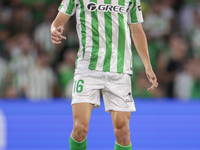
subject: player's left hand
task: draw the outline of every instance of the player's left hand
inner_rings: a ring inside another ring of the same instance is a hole
[[[146,69],[145,71],[148,79],[152,84],[152,86],[146,90],[148,90],[148,92],[150,92],[159,86],[158,85],[158,84],[156,76],[152,69]]]

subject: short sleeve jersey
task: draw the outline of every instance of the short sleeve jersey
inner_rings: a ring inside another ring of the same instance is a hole
[[[80,43],[80,48],[77,56],[76,67],[80,69],[87,69],[103,71],[108,72],[116,72],[121,73],[132,74],[132,60],[131,41],[129,24],[143,23],[143,18],[140,4],[140,0],[63,0],[59,8],[59,11],[68,15],[72,15],[76,12],[77,27],[77,31]]]

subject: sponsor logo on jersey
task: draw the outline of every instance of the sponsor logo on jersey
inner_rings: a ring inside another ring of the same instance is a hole
[[[97,10],[105,12],[109,12],[107,11],[112,12],[122,13],[122,14],[126,11],[125,6],[114,5],[108,4],[102,4],[96,5],[98,4],[92,2],[88,4],[87,7],[88,10],[93,12],[93,11]]]
[[[87,9],[90,11],[95,11],[97,8],[96,3],[90,3],[87,5]]]

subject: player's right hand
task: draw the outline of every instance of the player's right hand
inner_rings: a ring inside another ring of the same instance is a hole
[[[62,35],[64,28],[61,26],[57,27],[59,28],[55,28],[52,30],[51,37],[51,41],[55,44],[60,44],[62,39],[66,40],[66,38],[67,37],[63,36]]]

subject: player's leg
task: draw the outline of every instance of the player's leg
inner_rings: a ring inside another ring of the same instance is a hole
[[[77,103],[72,105],[73,115],[73,129],[72,133],[70,137],[69,144],[70,142],[70,150],[86,150],[87,145],[87,141],[86,136],[88,132],[88,130],[89,122],[92,110],[94,106],[93,104],[87,103]]]
[[[86,136],[88,131],[88,127],[92,109],[100,106],[100,91],[103,87],[102,81],[100,79],[102,78],[102,74],[98,72],[89,70],[76,70],[74,80],[74,84],[72,96],[72,102],[73,118],[73,122],[74,124],[72,133],[69,141],[70,143],[70,150],[86,150],[87,142]]]
[[[104,100],[105,108],[106,112],[111,112],[112,119],[113,121],[114,131],[116,139],[115,150],[131,150],[132,148],[130,140],[129,122],[130,120],[131,112],[136,110],[133,98],[132,99],[131,88],[131,82],[130,75],[125,74],[111,73],[107,73],[107,75],[105,87],[102,91]]]
[[[130,140],[130,135],[129,124],[131,113],[131,112],[112,111],[111,112],[111,113],[113,124],[115,136],[116,137],[115,150],[132,150],[132,148]]]

